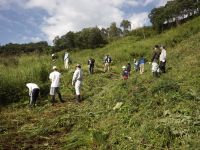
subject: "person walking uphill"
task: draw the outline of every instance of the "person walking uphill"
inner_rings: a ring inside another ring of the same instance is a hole
[[[88,62],[89,74],[93,74],[94,72],[94,67],[95,59],[91,58],[88,60]]]
[[[50,94],[52,97],[51,101],[53,106],[55,102],[55,96],[57,92],[59,98],[61,102],[65,102],[62,100],[61,94],[59,90],[61,75],[62,74],[57,71],[57,67],[55,66],[53,66],[53,72],[50,73],[49,78],[51,81]]]
[[[157,45],[155,45],[154,50],[154,52],[151,60],[152,64],[152,72],[154,77],[157,77],[159,72],[160,72],[159,69],[158,63],[160,55],[160,53],[159,46]]]
[[[83,73],[81,69],[81,65],[79,64],[77,64],[76,67],[76,69],[73,75],[72,82],[72,86],[75,86],[76,99],[77,103],[81,102],[80,90],[83,78]]]
[[[37,99],[39,95],[40,89],[38,85],[34,83],[27,83],[26,86],[28,87],[29,91],[30,100],[29,105],[31,106],[35,106],[36,104]]]
[[[107,54],[104,58],[104,72],[109,71],[110,71],[110,65],[112,61],[111,57],[108,55]]]
[[[67,69],[69,68],[69,53],[67,52],[65,52],[64,59],[64,68]]]
[[[166,57],[167,53],[166,55],[166,50],[164,46],[161,46],[160,49],[161,49],[161,53],[159,58],[160,62],[159,68],[160,68],[161,73],[165,73],[166,71],[166,67],[165,69],[166,63]]]

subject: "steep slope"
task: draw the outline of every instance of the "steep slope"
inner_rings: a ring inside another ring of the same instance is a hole
[[[200,40],[200,17],[179,27],[150,39],[140,40],[130,37],[112,43],[104,48],[96,50],[87,50],[75,53],[72,53],[73,65],[77,63],[86,64],[87,59],[91,56],[96,59],[96,69],[94,75],[89,76],[87,72],[87,65],[83,65],[85,79],[83,85],[83,97],[84,101],[79,105],[74,103],[73,88],[71,85],[71,78],[73,71],[73,67],[68,71],[63,71],[62,92],[67,102],[63,104],[58,104],[53,107],[48,105],[49,101],[41,101],[39,106],[33,109],[23,108],[27,104],[18,103],[1,109],[0,140],[0,148],[5,149],[197,149],[200,143],[199,139],[200,123],[199,113],[200,91],[200,50],[199,46]],[[131,77],[126,84],[120,77],[121,66],[133,61],[133,56],[137,58],[140,54],[144,54],[147,59],[150,59],[152,51],[150,49],[156,44],[166,44],[168,54],[167,69],[167,73],[158,78],[153,78],[150,70],[151,66],[147,64],[145,66],[145,72],[142,76],[132,70]],[[114,61],[112,65],[112,71],[109,73],[102,73],[102,57],[108,53],[111,55]],[[116,110],[112,110],[117,102],[123,102],[122,108]],[[58,66],[62,66],[61,58],[57,63]]]

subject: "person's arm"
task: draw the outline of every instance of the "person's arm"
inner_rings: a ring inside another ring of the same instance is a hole
[[[73,75],[72,82],[72,84],[73,86],[78,76],[78,74],[77,70],[76,70]]]
[[[154,51],[153,56],[151,60],[152,63],[155,57],[156,53],[156,52],[155,53]]]

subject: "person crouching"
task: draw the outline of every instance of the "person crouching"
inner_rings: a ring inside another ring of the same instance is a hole
[[[122,75],[122,79],[127,80],[129,77],[129,73],[125,65],[124,67],[123,65],[122,70],[123,68]]]

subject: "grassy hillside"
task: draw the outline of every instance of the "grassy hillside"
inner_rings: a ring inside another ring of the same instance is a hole
[[[147,149],[198,149],[200,142],[199,137],[200,125],[199,111],[200,95],[200,18],[197,18],[181,26],[151,38],[143,40],[129,37],[116,41],[101,49],[87,50],[71,53],[73,63],[69,71],[61,70],[63,75],[61,91],[66,102],[64,104],[58,103],[54,106],[50,106],[47,99],[41,99],[37,107],[31,110],[27,106],[28,98],[24,101],[0,108],[0,149],[86,149]],[[5,82],[13,83],[20,84],[20,89],[24,89],[22,95],[26,92],[24,84],[29,81],[39,82],[47,92],[49,83],[47,79],[52,65],[48,55],[42,56],[22,56],[19,60],[17,67],[6,67],[2,65],[3,70],[0,77],[4,79],[8,68],[10,78],[2,80]],[[143,54],[148,61],[151,57],[152,49],[155,44],[165,44],[167,47],[167,73],[158,78],[153,78],[150,70],[151,66],[148,64],[145,65],[145,72],[142,76],[132,70],[131,77],[126,84],[120,77],[121,67],[124,65]],[[78,106],[74,101],[74,91],[71,85],[71,79],[76,62],[83,64],[84,77],[83,90],[83,97],[84,101]],[[112,71],[109,73],[103,73],[102,59],[105,54],[109,54],[113,57]],[[86,61],[91,56],[96,59],[95,75],[88,76]],[[56,65],[63,69],[62,56],[61,52]],[[123,102],[122,108],[116,110],[112,110],[117,102]],[[28,67],[25,64],[34,66],[35,70]],[[36,74],[30,77],[31,73]]]

